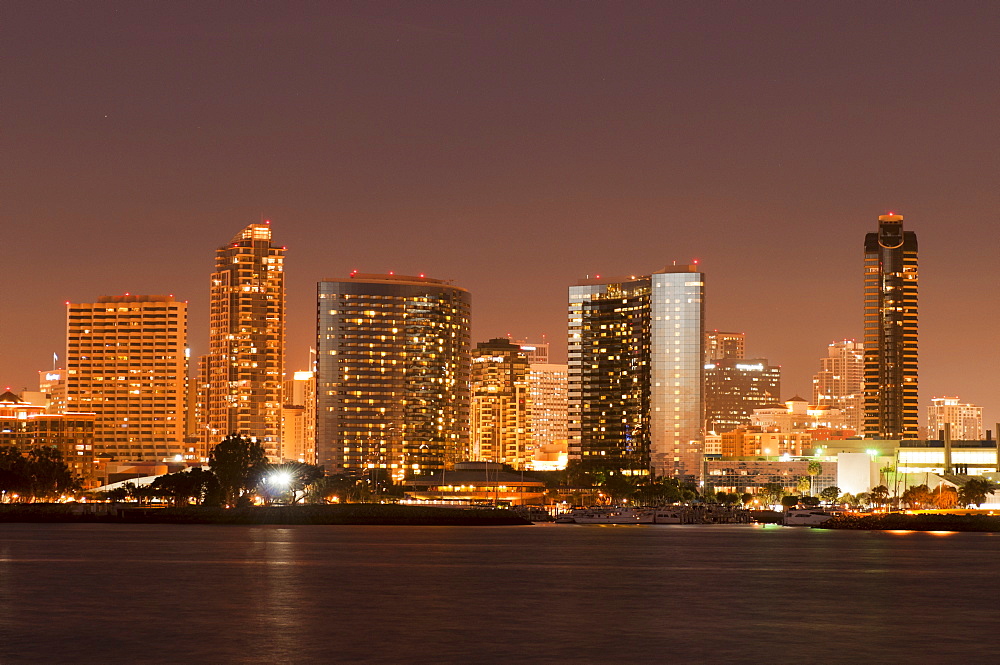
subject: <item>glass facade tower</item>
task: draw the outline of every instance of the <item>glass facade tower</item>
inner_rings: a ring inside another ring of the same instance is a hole
[[[627,473],[650,473],[693,479],[700,477],[703,440],[704,274],[693,266],[672,266],[648,276],[608,280],[584,280],[569,289],[569,463],[589,468],[620,469]]]
[[[867,234],[865,240],[864,281],[864,431],[867,438],[894,439],[914,439],[918,437],[918,350],[917,343],[918,321],[918,288],[917,239],[913,232],[903,230],[903,215],[880,215],[878,232]]]
[[[330,473],[358,474],[379,468],[396,481],[448,468],[469,453],[470,292],[441,280],[411,276],[354,273],[347,280],[325,280],[318,283],[317,344],[317,417],[316,440],[317,461]]]

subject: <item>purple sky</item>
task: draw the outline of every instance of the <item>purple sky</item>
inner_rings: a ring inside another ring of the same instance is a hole
[[[988,424],[1000,417],[997,234],[1000,205],[1000,4],[993,2],[620,2],[535,2],[396,3],[10,2],[0,22],[0,135],[4,286],[0,294],[0,384],[27,388],[65,345],[64,303],[123,293],[172,293],[191,302],[191,345],[195,354],[206,351],[208,283],[214,249],[262,214],[271,220],[277,242],[288,246],[289,369],[304,368],[313,333],[315,281],[322,278],[392,270],[452,279],[473,292],[474,342],[501,335],[549,339],[564,354],[566,287],[585,274],[645,273],[698,257],[707,275],[707,326],[748,333],[748,352],[784,366],[783,393],[809,395],[811,377],[830,340],[860,336],[862,238],[889,209],[903,214],[921,242],[921,401],[947,393],[986,406]]]

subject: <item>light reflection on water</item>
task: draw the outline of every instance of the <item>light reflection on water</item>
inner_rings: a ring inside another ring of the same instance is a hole
[[[995,631],[994,604],[1000,590],[995,564],[1000,537],[990,534],[900,534],[738,526],[598,527],[543,525],[532,527],[271,527],[131,525],[2,525],[0,530],[0,663],[120,663],[153,662],[220,663],[437,662],[762,662],[888,662],[967,658]]]

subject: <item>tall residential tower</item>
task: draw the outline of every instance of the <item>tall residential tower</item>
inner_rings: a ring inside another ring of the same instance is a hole
[[[206,452],[228,434],[235,433],[257,438],[271,460],[281,459],[280,440],[285,335],[284,248],[272,244],[270,223],[250,224],[216,252],[216,270],[211,275],[209,353],[199,362],[202,439]]]
[[[903,216],[891,213],[879,217],[878,232],[866,234],[864,250],[864,433],[867,438],[894,439],[913,439],[918,437],[918,261],[918,247],[915,233],[903,230]]]
[[[187,362],[187,304],[168,296],[127,295],[102,297],[93,303],[67,304],[66,412],[95,412],[93,455],[123,461],[159,461],[185,454],[184,433]]]
[[[671,266],[647,276],[605,280],[588,278],[569,288],[569,463],[589,468],[621,469],[624,473],[667,475],[693,480],[700,477],[703,447],[704,276],[695,265]]]
[[[470,292],[445,281],[421,276],[353,273],[348,279],[319,281],[317,303],[317,412],[316,445],[317,461],[331,474],[358,474],[377,469],[397,481],[446,469],[469,454]]]

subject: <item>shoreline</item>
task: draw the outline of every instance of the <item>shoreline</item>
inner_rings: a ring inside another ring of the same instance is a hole
[[[1000,515],[970,514],[918,514],[890,513],[886,514],[857,516],[841,515],[814,527],[820,529],[886,531],[921,531],[926,532],[939,531],[982,532],[995,533],[1000,531]]]
[[[243,507],[230,509],[198,506],[158,507],[105,504],[9,504],[0,506],[0,523],[194,524],[265,525],[341,525],[494,526],[531,525],[529,521],[507,510],[482,508],[464,509],[383,504],[355,504]]]

